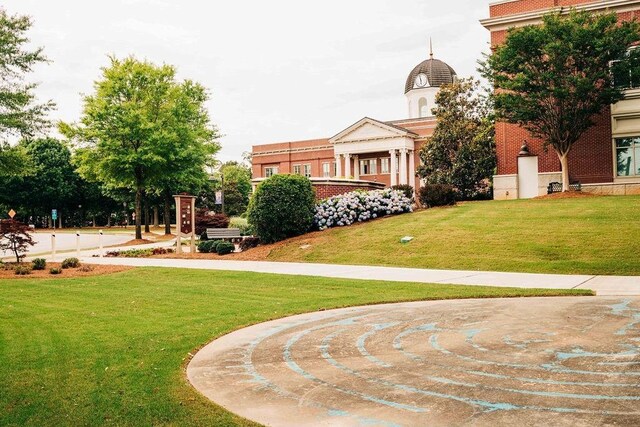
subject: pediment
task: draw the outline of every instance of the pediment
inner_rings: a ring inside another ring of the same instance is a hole
[[[357,122],[330,139],[329,142],[333,144],[337,144],[361,141],[375,140],[411,136],[418,136],[415,134],[405,129],[369,118],[364,118]]]

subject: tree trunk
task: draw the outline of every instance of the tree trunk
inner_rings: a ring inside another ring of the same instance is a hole
[[[558,154],[560,160],[562,172],[562,178],[563,192],[569,191],[570,189],[569,185],[570,185],[569,179],[568,160],[568,153],[563,153],[565,154]]]
[[[165,231],[165,235],[171,235],[171,195],[169,191],[164,191],[164,219]]]
[[[138,187],[135,197],[135,216],[136,214],[135,223],[135,239],[142,239],[142,230],[141,226],[142,212],[142,203],[143,189],[140,187]]]
[[[150,220],[149,203],[147,198],[145,196],[144,207],[144,215],[145,233],[150,233]]]
[[[58,228],[61,229],[62,227],[62,215],[63,214],[59,213],[58,218],[59,223],[58,224]]]
[[[159,208],[158,206],[154,206],[153,209],[153,226],[157,228],[158,226],[159,228]]]

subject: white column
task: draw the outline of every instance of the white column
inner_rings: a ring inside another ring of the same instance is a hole
[[[394,149],[389,151],[391,157],[390,158],[390,178],[391,178],[390,182],[391,186],[393,186],[397,185],[397,167],[396,154],[396,150]]]
[[[351,175],[351,155],[349,154],[344,154],[345,162],[345,177],[348,179],[350,179]]]
[[[415,166],[415,151],[411,150],[408,154],[409,154],[409,185],[410,185],[415,188],[416,167]]]
[[[337,178],[342,176],[341,156],[342,155],[339,154],[335,155],[336,169],[336,176]]]
[[[406,185],[408,181],[407,180],[407,150],[406,148],[402,148],[401,150],[400,148],[400,177],[399,177],[401,186],[402,185]]]
[[[359,180],[360,178],[360,172],[359,155],[355,155],[353,156],[354,160],[354,179]]]

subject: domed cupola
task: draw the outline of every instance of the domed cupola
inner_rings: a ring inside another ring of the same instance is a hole
[[[413,118],[428,117],[433,115],[431,111],[435,106],[435,97],[440,87],[444,85],[453,83],[457,79],[457,75],[454,69],[444,62],[433,57],[433,51],[430,43],[430,57],[413,68],[407,79],[405,87],[405,96],[407,97],[409,109],[409,117]]]
[[[435,59],[431,56],[430,58],[420,63],[412,70],[407,79],[405,87],[405,94],[413,89],[428,87],[439,87],[444,85],[453,83],[457,77],[456,72],[447,64],[441,60]]]

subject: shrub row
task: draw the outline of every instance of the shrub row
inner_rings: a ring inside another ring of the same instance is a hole
[[[230,242],[222,240],[215,240],[213,241],[203,241],[198,244],[198,251],[202,253],[217,253],[220,255],[225,255],[231,253],[235,251],[235,245]]]
[[[35,258],[29,266],[28,264],[22,265],[18,265],[13,268],[16,275],[27,275],[31,274],[33,270],[41,271],[46,269],[46,260],[42,258]],[[80,266],[80,262],[78,258],[72,257],[74,258],[68,258],[63,260],[61,264],[61,268],[53,267],[49,270],[50,274],[60,274],[62,271],[62,269],[74,268],[78,268]],[[90,271],[94,268],[88,266],[81,268],[81,271]],[[4,263],[0,264],[6,268],[10,266],[4,266]],[[85,268],[89,270],[82,270],[82,268]]]
[[[317,229],[322,230],[332,227],[350,225],[356,222],[362,222],[384,216],[412,212],[412,201],[401,190],[388,190],[358,191],[332,197],[322,202],[316,206],[314,218],[314,225]]]

